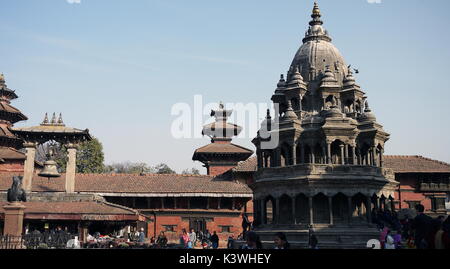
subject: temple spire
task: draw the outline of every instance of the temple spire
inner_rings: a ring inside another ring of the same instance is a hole
[[[315,1],[314,4],[313,11],[312,9],[312,14],[311,16],[313,20],[309,22],[311,26],[316,25],[322,25],[323,23],[323,21],[321,19],[321,14],[317,1]]]

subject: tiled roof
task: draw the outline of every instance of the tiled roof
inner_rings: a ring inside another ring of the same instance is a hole
[[[207,145],[196,150],[195,153],[236,153],[240,154],[241,153],[252,154],[253,152],[249,149],[245,148],[241,146],[230,143],[212,143]]]
[[[443,162],[427,158],[420,156],[388,156],[384,156],[384,161],[385,167],[393,169],[397,173],[450,173],[450,164]]]
[[[25,214],[69,214],[87,214],[110,215],[138,215],[138,212],[135,210],[120,206],[108,203],[102,202],[92,201],[87,202],[26,202],[22,203],[25,207]],[[4,212],[3,206],[7,205],[7,202],[0,202],[0,213]]]
[[[257,169],[257,157],[255,156],[253,156],[251,157],[245,161],[239,162],[239,164],[232,170],[235,172],[255,172]]]
[[[103,193],[106,194],[112,193],[119,194],[150,194],[154,193],[161,194],[200,194],[204,193],[222,195],[227,194],[242,195],[246,196],[252,193],[251,189],[246,185],[233,181],[223,180],[209,176],[179,175],[168,175],[152,174],[148,175],[116,174],[76,174],[75,192]],[[35,175],[33,179],[33,191],[38,192],[64,192],[65,176],[64,174],[59,178],[48,179]],[[10,188],[12,181],[12,176],[18,174],[10,173],[0,173],[0,191],[5,191]]]
[[[26,158],[25,154],[15,149],[7,147],[0,147],[0,159],[7,160],[7,159],[20,160],[25,160]]]

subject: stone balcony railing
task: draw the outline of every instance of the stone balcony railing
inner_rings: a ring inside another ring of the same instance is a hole
[[[445,183],[421,183],[419,186],[419,191],[425,192],[429,191],[438,192],[450,192],[450,182],[449,184]]]
[[[299,177],[311,175],[320,175],[324,176],[328,175],[333,176],[347,176],[351,175],[360,176],[366,176],[381,177],[383,176],[393,178],[395,173],[390,169],[386,169],[378,167],[370,166],[341,165],[314,164],[301,164],[292,166],[268,168],[259,169],[256,174],[256,181],[260,180],[276,178],[282,178]]]

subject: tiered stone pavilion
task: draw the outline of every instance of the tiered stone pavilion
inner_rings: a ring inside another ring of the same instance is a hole
[[[366,96],[356,81],[350,66],[346,65],[344,59],[333,44],[328,32],[324,29],[318,4],[315,2],[311,20],[302,45],[295,56],[286,78],[282,75],[272,99],[276,113],[273,120],[269,114],[258,135],[253,141],[257,148],[258,169],[253,186],[255,211],[259,232],[263,238],[270,240],[274,232],[281,231],[288,233],[290,239],[304,245],[307,241],[307,232],[309,227],[314,227],[323,247],[365,247],[366,241],[377,236],[377,232],[371,223],[371,211],[375,208],[393,208],[394,193],[397,185],[392,170],[382,168],[385,143],[389,138],[389,134],[384,131],[369,107]],[[269,141],[277,141],[274,147],[270,147]]]

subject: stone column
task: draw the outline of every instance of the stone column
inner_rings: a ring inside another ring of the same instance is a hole
[[[340,146],[341,160],[341,164],[344,165],[345,163],[345,157],[344,150],[344,146],[342,143]]]
[[[297,163],[297,153],[296,149],[297,149],[295,142],[294,145],[292,147],[292,165],[296,165]]]
[[[331,153],[331,143],[328,143],[327,141],[327,164],[332,164]]]
[[[177,197],[174,197],[174,209],[177,209]],[[208,201],[209,203],[209,200]],[[209,204],[208,205],[209,207]]]
[[[281,167],[281,150],[280,148],[276,148],[275,151],[275,167]]]
[[[384,158],[383,157],[384,153],[384,149],[381,149],[380,152],[380,167],[384,167]]]
[[[36,144],[34,143],[24,143],[23,145],[26,150],[26,159],[24,163],[24,169],[23,186],[24,190],[28,193],[31,193],[32,189],[32,181],[34,173],[35,162],[36,148]]]
[[[304,144],[301,143],[300,146],[300,163],[303,164],[305,163],[305,153]]]
[[[330,225],[334,225],[333,214],[333,210],[332,201],[333,197],[329,196],[331,197],[328,197],[329,208],[330,224]]]
[[[265,202],[264,200],[260,200],[260,212],[261,212],[260,216],[261,220],[261,224],[266,224],[266,217]]]
[[[297,224],[296,217],[296,197],[294,197],[296,196],[292,197],[292,207],[293,223],[296,224]]]
[[[371,198],[369,195],[367,198],[366,205],[366,209],[367,219],[370,225],[372,222],[372,216],[371,214],[372,210],[371,205],[372,205]]]
[[[209,209],[210,209],[210,198],[207,197],[207,199],[206,197],[207,201],[206,208]]]
[[[66,193],[75,193],[75,184],[76,164],[76,159],[77,147],[76,145],[71,143],[71,144],[66,145],[68,153],[68,159],[66,169],[66,176],[65,189]]]
[[[373,147],[371,149],[371,158],[372,166],[377,166],[376,157],[376,149],[377,148]]]
[[[349,155],[349,146],[350,145],[346,144],[345,143],[344,150],[345,164],[350,164]]]
[[[310,145],[311,151],[311,157],[310,159],[312,164],[315,164],[315,147],[311,146]]]
[[[235,210],[235,206],[236,202],[234,196],[232,199],[232,210]]]
[[[352,151],[353,165],[358,165],[358,163],[356,153],[356,148],[357,147],[353,146],[351,147]]]
[[[280,224],[280,198],[278,198],[280,197],[276,198],[275,203],[275,212],[273,212],[274,223],[276,224]]]
[[[308,197],[309,205],[309,209],[310,219],[309,223],[310,225],[314,225],[313,212],[313,197]]]
[[[22,204],[19,202],[15,202],[13,203],[9,203],[3,207],[4,211],[4,229],[3,234],[6,235],[16,236],[20,236],[22,235],[23,227],[24,211],[26,207]]]
[[[263,155],[261,150],[259,148],[257,151],[257,156],[258,168],[262,168],[263,166]]]

